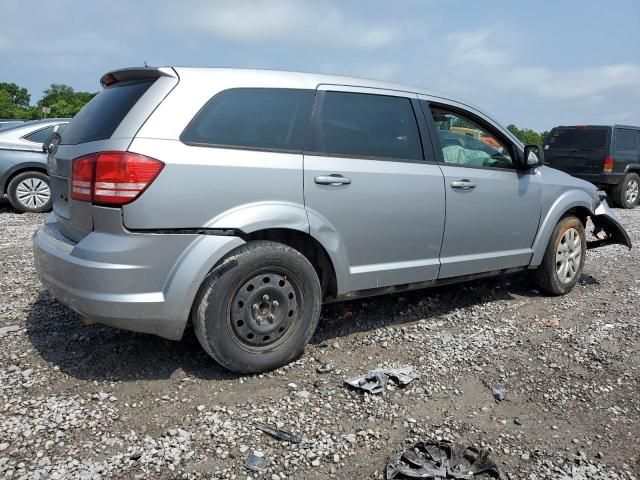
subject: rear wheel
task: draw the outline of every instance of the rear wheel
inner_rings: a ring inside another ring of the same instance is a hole
[[[635,173],[628,173],[620,184],[613,187],[611,191],[613,200],[619,207],[630,209],[635,208],[638,204],[640,200],[640,176]]]
[[[586,251],[586,238],[583,224],[576,216],[566,216],[560,220],[554,229],[541,264],[535,272],[535,279],[540,288],[553,295],[563,295],[569,293],[575,286],[582,272]]]
[[[206,352],[225,368],[240,373],[255,373],[271,370],[286,364],[301,354],[314,332],[320,315],[321,291],[319,280],[314,268],[301,253],[283,244],[269,241],[255,241],[247,244],[234,252],[212,271],[205,280],[195,303],[192,315],[196,335]]]
[[[42,172],[32,171],[28,171],[19,174],[14,177],[9,184],[7,190],[7,196],[13,208],[21,212],[33,212],[38,213],[47,211],[51,209],[52,201],[48,176]]]

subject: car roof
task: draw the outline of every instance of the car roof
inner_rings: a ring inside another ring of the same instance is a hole
[[[0,129],[0,138],[19,138],[41,129],[46,128],[52,125],[67,123],[72,119],[69,118],[52,118],[46,119],[29,121],[14,125],[11,125],[4,128]]]

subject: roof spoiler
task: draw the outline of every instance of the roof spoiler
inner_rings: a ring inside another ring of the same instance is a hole
[[[139,67],[137,68],[129,68],[111,71],[103,75],[100,80],[100,84],[105,88],[120,82],[133,80],[154,79],[161,77],[171,77],[178,78],[176,71],[170,67]]]

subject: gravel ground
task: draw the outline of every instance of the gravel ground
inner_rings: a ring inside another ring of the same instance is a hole
[[[224,371],[202,352],[190,331],[180,343],[97,325],[85,326],[41,289],[32,265],[31,237],[44,215],[17,214],[1,201],[0,205],[0,478],[23,479],[100,478],[264,478],[268,479],[347,478],[383,478],[386,460],[399,447],[420,439],[448,439],[489,449],[507,479],[632,479],[640,477],[640,348],[639,335],[640,251],[611,246],[589,252],[581,282],[568,297],[544,297],[520,275],[326,306],[313,342],[297,362],[269,374],[243,377]],[[343,380],[378,366],[400,366],[413,365],[419,378],[402,390],[391,384],[381,396],[369,396],[344,388]],[[265,422],[305,438],[305,445],[292,445],[270,438],[255,428],[254,421]],[[633,211],[617,211],[636,245],[640,245],[640,209]],[[260,473],[245,471],[244,461],[255,450],[268,459],[267,471]],[[493,399],[491,385],[506,386],[506,398],[500,402]],[[317,368],[329,361],[336,370],[319,374]]]

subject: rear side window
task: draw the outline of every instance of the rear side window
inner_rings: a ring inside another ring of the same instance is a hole
[[[306,150],[331,155],[354,157],[373,157],[414,160],[422,160],[423,156],[418,127],[411,102],[408,98],[369,94],[326,91],[319,118],[314,122],[313,135]]]
[[[103,140],[110,138],[126,115],[152,84],[154,80],[118,83],[104,89],[95,97],[75,116],[66,129],[61,140],[61,144],[75,144]]]
[[[313,106],[315,91],[299,89],[238,88],[223,91],[214,96],[193,119],[181,136],[182,141],[189,144],[238,148],[293,151],[302,152]]]
[[[53,126],[51,126],[37,131],[25,136],[24,139],[36,143],[44,143],[48,140],[51,135],[53,131]]]
[[[637,147],[636,146],[636,133],[634,130],[624,129],[618,129],[618,128],[614,130],[615,142],[615,152],[635,152]]]
[[[569,128],[554,128],[546,139],[545,149],[565,149],[588,150],[605,150],[607,146],[607,139],[609,129],[605,128],[589,127],[573,127]]]

